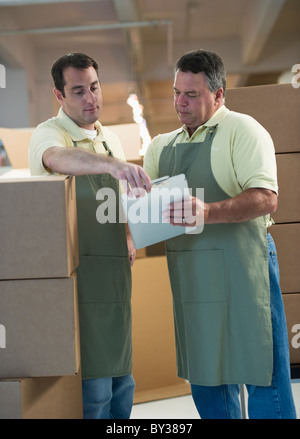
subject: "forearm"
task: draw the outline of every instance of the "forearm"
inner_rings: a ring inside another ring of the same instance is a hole
[[[249,189],[236,196],[237,197],[227,199],[223,201],[213,203],[205,204],[204,213],[204,220],[206,224],[221,223],[234,223],[247,221],[260,216],[275,213],[277,206],[277,195],[272,191],[265,189]]]
[[[126,183],[126,189],[128,193],[132,190],[139,188],[145,189],[149,192],[151,189],[151,180],[141,166],[125,162],[118,159],[95,153],[79,148],[55,147],[50,147],[43,153],[43,162],[46,168],[50,168],[53,172],[70,175],[102,174],[107,173],[117,179]]]
[[[202,224],[231,223],[235,223],[247,221],[267,214],[271,214],[275,212],[277,207],[277,195],[270,190],[264,189],[248,189],[237,196],[219,202],[207,203],[195,197],[191,197],[183,202],[171,203],[170,210],[165,212],[165,218],[169,219],[172,224],[189,226],[193,226]]]
[[[47,149],[43,155],[43,162],[46,167],[57,173],[73,175],[96,174],[109,173],[109,163],[112,159],[105,156],[100,156],[95,153],[79,148],[52,147]]]

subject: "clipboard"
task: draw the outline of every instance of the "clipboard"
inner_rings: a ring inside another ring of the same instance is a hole
[[[180,174],[172,177],[166,176],[152,181],[152,188],[150,193],[146,193],[143,197],[135,198],[131,198],[125,193],[121,195],[121,200],[123,208],[132,237],[136,249],[139,249],[192,231],[196,228],[177,226],[172,225],[163,221],[162,215],[162,211],[166,209],[170,203],[188,198],[190,194],[186,178],[184,174]]]

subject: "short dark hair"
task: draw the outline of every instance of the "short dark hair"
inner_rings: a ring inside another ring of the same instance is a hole
[[[225,67],[222,60],[220,56],[213,52],[200,49],[189,52],[185,54],[178,60],[176,64],[175,71],[179,70],[183,72],[187,72],[189,71],[196,74],[202,72],[206,75],[208,86],[211,92],[215,92],[218,88],[222,87],[224,91],[223,95],[225,98],[226,86],[226,74]]]
[[[53,65],[51,70],[51,74],[54,82],[55,87],[65,96],[64,91],[65,82],[63,72],[68,67],[72,67],[76,69],[82,70],[86,69],[90,67],[94,67],[98,76],[98,65],[96,61],[87,55],[82,53],[70,53],[63,56],[56,61]]]

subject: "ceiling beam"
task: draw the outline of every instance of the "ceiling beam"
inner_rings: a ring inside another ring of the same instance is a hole
[[[34,5],[35,6],[39,4],[44,4],[61,3],[62,1],[65,3],[70,2],[74,3],[75,2],[83,2],[87,0],[30,0],[11,0],[5,1],[7,0],[1,0],[0,5],[0,7],[22,6]],[[100,1],[98,0],[88,0],[91,1]]]
[[[143,71],[144,65],[144,50],[142,38],[141,33],[139,28],[131,28],[126,31],[127,46],[133,70],[133,74],[137,74]],[[113,2],[117,17],[118,21],[122,23],[130,21],[139,21],[139,16],[136,5],[135,0],[113,0]]]
[[[0,36],[5,36],[26,35],[54,33],[75,32],[82,32],[100,30],[107,30],[124,29],[144,27],[164,25],[169,25],[171,20],[154,20],[152,21],[124,22],[125,23],[102,23],[91,25],[83,25],[60,27],[43,28],[21,29],[16,29],[0,31]]]
[[[261,54],[270,36],[272,30],[280,14],[282,8],[286,0],[251,0],[248,4],[248,8],[245,14],[245,20],[243,25],[242,44],[242,55],[244,64],[253,64],[258,61]]]
[[[135,0],[113,0],[114,7],[119,21],[123,22],[130,21],[138,21],[139,19],[139,15],[136,7]]]

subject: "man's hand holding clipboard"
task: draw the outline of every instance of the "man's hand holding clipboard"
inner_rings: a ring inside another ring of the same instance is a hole
[[[152,190],[140,197],[133,198],[124,193],[121,198],[122,203],[134,244],[137,249],[142,248],[180,235],[193,232],[197,229],[192,224],[184,223],[187,219],[191,220],[190,212],[184,212],[185,201],[191,200],[191,197],[186,178],[184,174],[170,177],[166,176],[151,182]],[[166,214],[168,211],[172,212],[172,205],[183,205],[183,215],[180,220],[177,210],[176,221],[172,217],[169,222]]]

